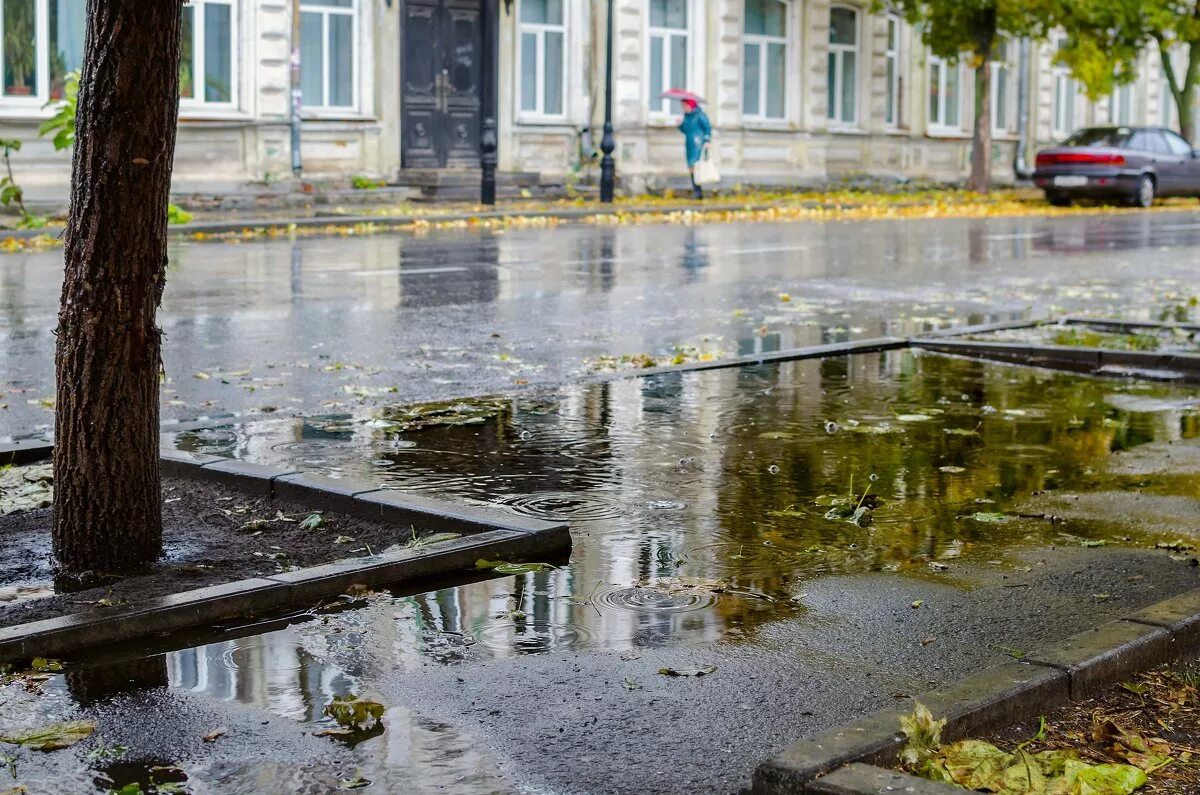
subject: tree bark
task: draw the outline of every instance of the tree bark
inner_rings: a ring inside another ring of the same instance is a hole
[[[975,78],[975,107],[971,163],[971,172],[967,189],[981,193],[987,193],[990,188],[992,165],[991,70],[990,52],[982,56],[982,63],[974,70]]]
[[[178,108],[182,0],[87,0],[88,26],[78,97],[70,215],[65,237],[65,275],[60,306],[56,356],[57,379],[53,547],[61,568],[68,573],[127,570],[156,560],[162,547],[159,440],[160,331],[155,323],[165,281],[168,203]]]

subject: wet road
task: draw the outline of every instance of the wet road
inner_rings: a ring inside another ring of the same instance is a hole
[[[1200,216],[1191,212],[1043,219],[929,220],[685,226],[585,227],[240,243],[182,243],[174,245],[161,322],[166,334],[164,418],[181,418],[267,411],[310,413],[371,403],[432,399],[561,383],[586,371],[590,360],[612,354],[670,355],[677,345],[720,356],[885,333],[904,333],[947,322],[1069,310],[1148,317],[1191,295],[1200,230]],[[0,407],[0,439],[35,432],[50,421],[53,334],[61,274],[60,252],[0,255]]]

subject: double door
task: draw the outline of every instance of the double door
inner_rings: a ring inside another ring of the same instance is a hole
[[[407,168],[475,167],[479,166],[482,101],[482,3],[488,0],[406,0],[402,47],[402,165]]]

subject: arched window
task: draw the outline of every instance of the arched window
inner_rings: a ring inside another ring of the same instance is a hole
[[[842,6],[833,6],[830,10],[829,52],[827,66],[828,118],[836,124],[852,125],[857,123],[859,50],[859,15],[856,10]]]
[[[783,120],[786,116],[787,28],[788,4],[783,0],[746,0],[743,31],[743,112],[748,119]]]

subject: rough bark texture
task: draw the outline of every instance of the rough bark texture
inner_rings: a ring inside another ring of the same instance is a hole
[[[62,568],[68,572],[123,570],[153,561],[162,553],[161,501],[158,457],[160,345],[156,316],[165,280],[168,202],[178,108],[181,0],[87,0],[88,28],[78,101],[70,215],[65,242],[65,275],[60,308],[56,358],[57,376],[54,551]]]
[[[992,164],[991,75],[990,51],[975,72],[975,117],[972,144],[971,173],[968,183],[968,189],[986,194],[990,188]]]

